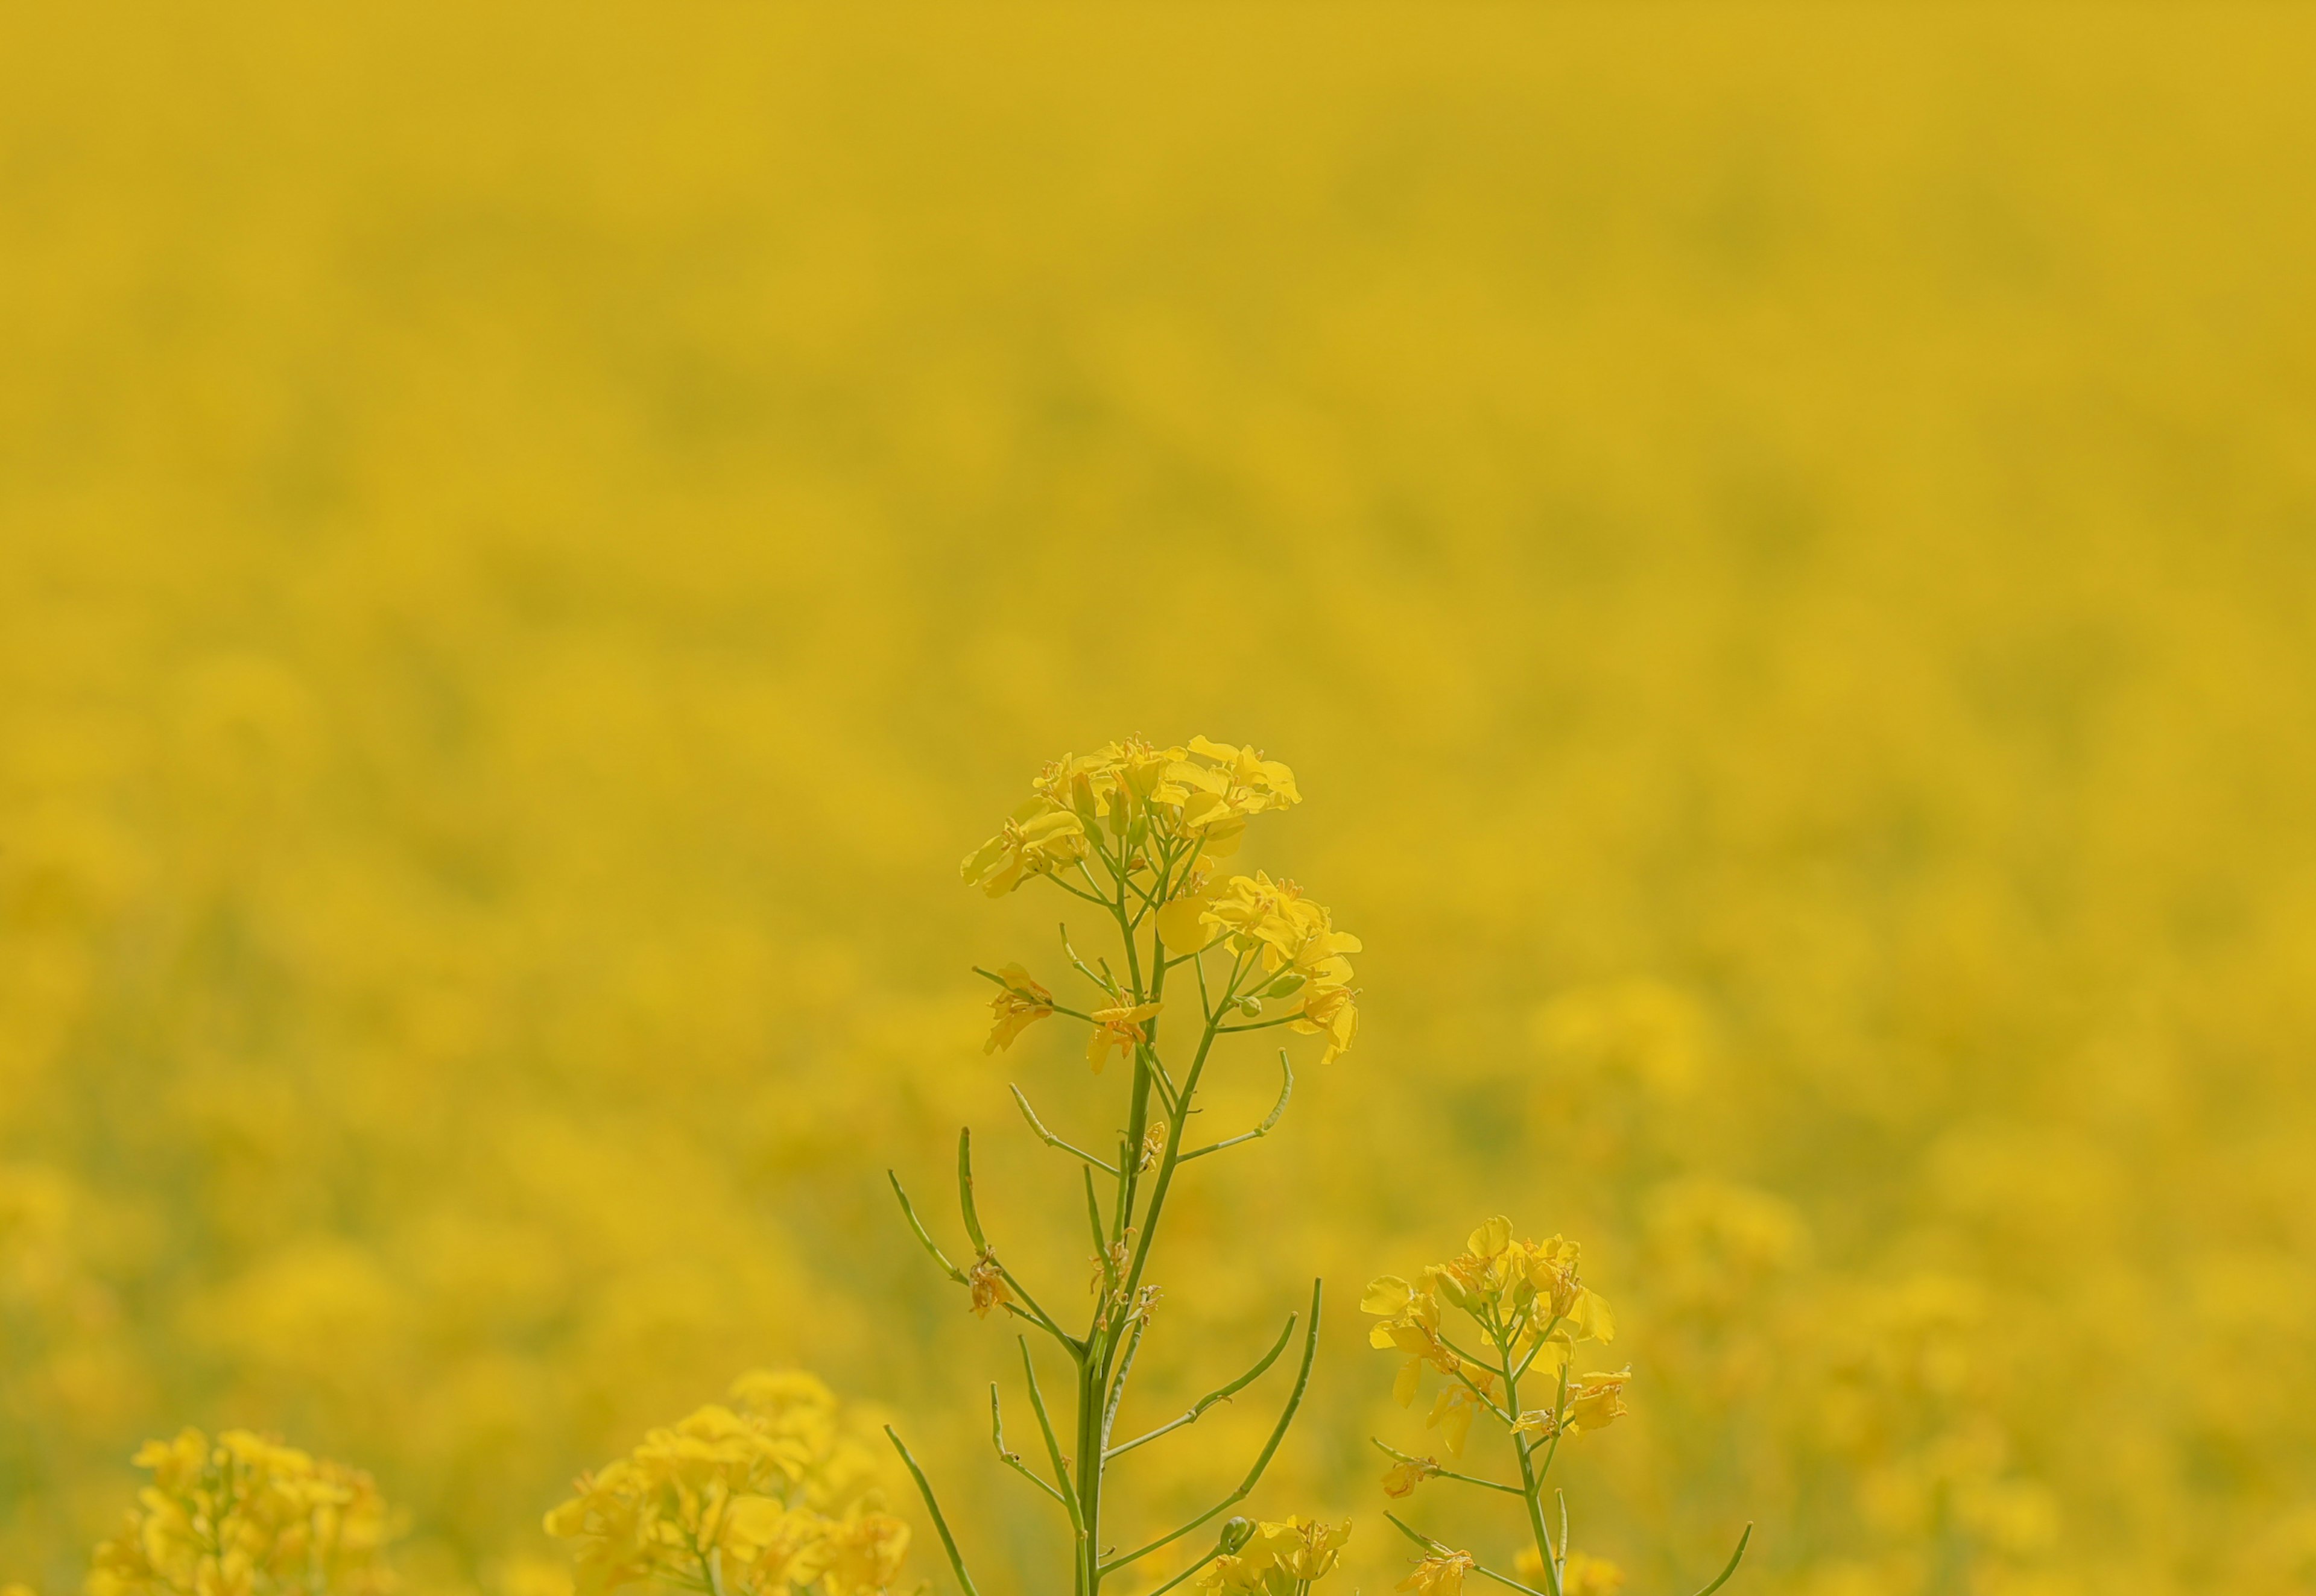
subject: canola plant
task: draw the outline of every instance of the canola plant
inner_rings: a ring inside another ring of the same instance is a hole
[[[1150,1185],[1125,1130],[1145,1045],[1173,1072],[1195,988],[1099,995],[1058,950],[1101,923],[1041,879],[991,900],[955,869],[1056,749],[1225,733],[1283,756],[1313,795],[1220,873],[1311,883],[1364,944],[1337,1010],[1224,1043],[1183,1150],[1262,1126],[1295,1068],[1287,1112],[1172,1183],[1145,1282],[1162,1286],[1114,1423],[1128,1441],[1192,1412],[1297,1326],[1261,1377],[1117,1462],[1099,1546],[1129,1553],[1230,1496],[1269,1443],[1325,1279],[1306,1394],[1247,1497],[1104,1583],[1133,1596],[1176,1576],[1386,1588],[1696,1591],[1755,1525],[1728,1592],[1775,1596],[2292,1596],[2316,1584],[2315,686],[2308,20],[2290,8],[1180,7],[144,7],[100,2],[11,16],[0,67],[0,1574],[42,1596],[102,1587],[566,1596],[583,1583],[954,1588],[948,1550],[885,1426],[904,1438],[981,1591],[1063,1596],[1079,1563],[1071,1516],[993,1449],[987,1386],[1005,1381],[1004,1447],[1068,1495],[1018,1381],[1026,1330],[1082,1512],[1075,1356],[1013,1311],[1034,1299],[1072,1339],[1123,1325],[1068,1145]],[[1524,1370],[1521,1290],[1553,1292],[1562,1237],[1614,1320]],[[947,1194],[966,1123],[986,1262]],[[930,1262],[894,1201],[892,1168],[965,1286]]]

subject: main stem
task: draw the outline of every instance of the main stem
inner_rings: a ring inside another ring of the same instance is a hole
[[[1523,1498],[1542,1563],[1548,1596],[1562,1596],[1557,1559],[1541,1505],[1542,1477],[1535,1468],[1532,1450],[1526,1438],[1516,1428],[1511,1435],[1521,1474]],[[1521,1414],[1512,1349],[1518,1339],[1499,1324],[1492,1325],[1492,1333],[1498,1343],[1501,1370],[1506,1380],[1505,1408],[1516,1421]],[[1557,1423],[1560,1414],[1555,1405],[1554,1420]]]
[[[1075,1596],[1099,1596],[1102,1575],[1101,1509],[1108,1441],[1103,1420],[1111,1406],[1112,1379],[1125,1377],[1116,1363],[1180,1153],[1198,1084],[1240,977],[1234,969],[1229,989],[1206,1024],[1192,1065],[1180,1082],[1163,1149],[1139,1225],[1134,1223],[1144,1140],[1147,1137],[1153,1081],[1149,1059],[1155,1051],[1161,1015],[1150,1020],[1148,1042],[1136,1049],[1126,1145],[1120,1150],[1118,1193],[1112,1232],[1120,1245],[1131,1240],[1131,1264],[1109,1302],[1098,1306],[1078,1362],[1075,1485],[1082,1538],[1075,1571]],[[1109,904],[1124,945],[1134,1003],[1162,1001],[1168,966],[1152,911],[1148,987],[1128,904],[1130,846],[1120,837],[1115,859],[1103,853],[1117,893]],[[1175,864],[1195,864],[1197,843],[1185,858],[1162,853],[1154,899],[1164,903]]]

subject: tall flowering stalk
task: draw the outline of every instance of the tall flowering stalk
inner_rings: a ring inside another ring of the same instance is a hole
[[[995,898],[1035,882],[1084,904],[1109,950],[1085,957],[1063,923],[1059,958],[1090,995],[1068,1002],[1020,962],[976,971],[996,986],[988,1051],[1005,1049],[1029,1026],[1060,1016],[1084,1028],[1087,1061],[1116,1114],[1114,1143],[1095,1152],[1052,1131],[1017,1085],[1012,1098],[1036,1136],[1078,1166],[1096,1264],[1091,1308],[1073,1329],[1023,1281],[984,1226],[975,1201],[969,1129],[959,1132],[956,1184],[969,1256],[957,1263],[934,1241],[895,1174],[892,1184],[912,1230],[981,1317],[998,1311],[1020,1324],[1022,1381],[1045,1458],[1043,1472],[1007,1445],[999,1388],[991,1387],[992,1441],[1000,1461],[1053,1501],[1068,1520],[1074,1596],[1095,1596],[1108,1577],[1190,1537],[1247,1498],[1262,1476],[1303,1401],[1317,1343],[1323,1286],[1314,1280],[1295,1378],[1276,1424],[1238,1485],[1203,1513],[1124,1551],[1104,1538],[1109,1471],[1124,1456],[1187,1425],[1269,1370],[1292,1342],[1296,1315],[1252,1367],[1148,1432],[1120,1441],[1111,1432],[1158,1295],[1150,1272],[1169,1198],[1185,1166],[1269,1135],[1288,1107],[1295,1076],[1285,1049],[1277,1105],[1252,1129],[1199,1146],[1185,1145],[1200,1092],[1224,1039],[1279,1029],[1319,1039],[1323,1065],[1351,1045],[1358,1006],[1348,956],[1360,946],[1293,882],[1227,872],[1251,819],[1301,802],[1292,771],[1254,751],[1195,738],[1184,748],[1127,740],[1053,762],[1034,780],[1032,796],[962,865],[965,879]],[[1161,1592],[1197,1574],[1208,1587],[1296,1592],[1332,1568],[1348,1529],[1288,1520],[1258,1526],[1234,1516],[1219,1528],[1211,1550],[1158,1587]],[[966,1596],[977,1591],[925,1474],[894,1433]],[[1029,1334],[1048,1337],[1070,1361],[1069,1390],[1050,1405],[1030,1353]]]
[[[1614,1565],[1571,1549],[1565,1501],[1555,1489],[1556,1516],[1545,1506],[1551,1472],[1563,1439],[1604,1428],[1629,1411],[1623,1399],[1632,1369],[1575,1374],[1579,1348],[1612,1342],[1616,1322],[1608,1303],[1580,1280],[1580,1246],[1556,1235],[1542,1242],[1517,1239],[1510,1219],[1497,1215],[1470,1232],[1463,1253],[1421,1271],[1421,1285],[1387,1274],[1368,1283],[1361,1310],[1375,1317],[1369,1344],[1401,1357],[1394,1393],[1402,1407],[1412,1405],[1428,1370],[1441,1378],[1426,1428],[1439,1432],[1443,1450],[1460,1464],[1475,1420],[1485,1414],[1508,1432],[1517,1479],[1506,1482],[1448,1467],[1375,1439],[1374,1444],[1392,1460],[1382,1483],[1388,1496],[1407,1498],[1425,1481],[1438,1477],[1520,1501],[1533,1548],[1517,1555],[1512,1575],[1480,1564],[1472,1553],[1434,1539],[1392,1512],[1385,1518],[1422,1548],[1423,1557],[1398,1588],[1422,1596],[1460,1596],[1467,1574],[1474,1572],[1526,1596],[1611,1596],[1624,1582]],[[1733,1575],[1752,1533],[1748,1524],[1725,1567],[1697,1595],[1711,1596]],[[1442,1305],[1457,1311],[1472,1326],[1467,1344],[1449,1335]]]

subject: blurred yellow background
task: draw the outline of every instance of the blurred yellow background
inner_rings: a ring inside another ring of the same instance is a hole
[[[1635,1418],[1570,1451],[1577,1536],[1651,1592],[1694,1589],[1747,1517],[1762,1524],[1739,1592],[1846,1596],[2316,1590],[2316,102],[2307,9],[1321,5],[16,7],[0,46],[0,1569],[63,1596],[134,1490],[129,1451],[183,1423],[257,1424],[370,1468],[410,1518],[399,1565],[418,1592],[549,1592],[539,1517],[573,1476],[759,1365],[801,1361],[921,1436],[988,1590],[1053,1591],[1056,1523],[987,1457],[981,1390],[1011,1350],[928,1270],[888,1206],[886,1166],[934,1186],[958,1122],[985,1140],[987,1204],[1061,1297],[1083,1275],[1069,1178],[1011,1115],[1006,1079],[1068,1103],[1085,1070],[1057,1027],[992,1060],[971,965],[1045,950],[1051,899],[982,900],[955,873],[1046,758],[1123,733],[1253,740],[1295,767],[1309,802],[1257,830],[1249,859],[1304,879],[1366,943],[1359,1048],[1305,1083],[1278,1137],[1205,1166],[1172,1235],[1143,1414],[1243,1366],[1319,1272],[1331,1313],[1312,1404],[1256,1507],[1357,1517],[1349,1583],[1378,1592],[1401,1572],[1366,1434],[1420,1443],[1352,1310],[1360,1281],[1442,1255],[1486,1212],[1581,1237],[1637,1371]],[[1127,1534],[1234,1479],[1276,1399],[1271,1387],[1135,1459],[1119,1490]],[[1426,1494],[1421,1511],[1509,1561],[1513,1528]],[[1260,1112],[1272,1078],[1252,1064],[1225,1095]]]

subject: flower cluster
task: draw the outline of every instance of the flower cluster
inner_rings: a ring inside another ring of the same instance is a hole
[[[1224,1006],[1240,1018],[1287,1025],[1298,1033],[1326,1038],[1323,1064],[1348,1051],[1356,1036],[1358,1013],[1349,954],[1362,950],[1358,937],[1334,928],[1330,909],[1305,896],[1296,883],[1261,873],[1217,878],[1215,864],[1237,851],[1249,817],[1301,802],[1292,770],[1249,748],[1214,742],[1201,736],[1183,747],[1161,748],[1133,739],[1052,762],[1033,782],[1034,795],[962,864],[963,877],[997,897],[1039,875],[1054,876],[1064,891],[1116,912],[1131,930],[1154,918],[1159,945],[1174,963],[1220,948],[1233,960]],[[1006,1049],[1030,1025],[1060,1011],[1091,1022],[1086,1058],[1097,1074],[1109,1058],[1145,1045],[1163,1004],[1125,990],[1115,977],[1086,971],[1107,995],[1089,1014],[1056,1004],[1053,994],[1017,962],[987,975],[999,986],[984,1052]]]
[[[1297,1596],[1334,1568],[1352,1530],[1349,1519],[1338,1523],[1291,1517],[1282,1521],[1250,1524],[1245,1520],[1234,1520],[1221,1539],[1226,1548],[1207,1564],[1198,1574],[1198,1589],[1212,1592],[1260,1592],[1262,1596]]]
[[[1616,1596],[1625,1576],[1613,1563],[1570,1549],[1564,1500],[1556,1542],[1545,1509],[1549,1476],[1564,1437],[1605,1427],[1627,1411],[1622,1399],[1631,1370],[1574,1376],[1571,1370],[1579,1343],[1608,1341],[1614,1334],[1613,1312],[1579,1277],[1579,1247],[1558,1235],[1541,1242],[1516,1238],[1510,1220],[1498,1215],[1474,1228],[1456,1257],[1423,1269],[1420,1287],[1396,1276],[1382,1276],[1369,1284],[1361,1307],[1378,1319],[1370,1330],[1371,1345],[1403,1355],[1395,1393],[1402,1406],[1412,1402],[1426,1366],[1446,1376],[1427,1426],[1443,1431],[1447,1450],[1460,1461],[1475,1416],[1484,1413],[1501,1424],[1510,1444],[1515,1480],[1491,1479],[1400,1450],[1376,1438],[1376,1446],[1393,1460],[1382,1481],[1386,1495],[1405,1499],[1428,1479],[1442,1478],[1520,1499],[1535,1545],[1519,1554],[1511,1577],[1483,1565],[1470,1552],[1434,1539],[1391,1512],[1386,1519],[1419,1546],[1423,1555],[1397,1589],[1421,1596],[1460,1596],[1470,1572],[1543,1596]],[[1462,1312],[1477,1333],[1467,1349],[1443,1329],[1443,1303]],[[1711,1596],[1733,1577],[1750,1537],[1750,1524],[1723,1572],[1699,1595]],[[1520,1382],[1535,1372],[1550,1396],[1541,1405],[1523,1406]]]
[[[675,1425],[653,1430],[628,1456],[578,1480],[575,1495],[548,1513],[548,1533],[577,1542],[578,1590],[588,1596],[647,1582],[719,1596],[782,1596],[819,1587],[826,1596],[858,1596],[886,1591],[900,1575],[910,1538],[905,1523],[878,1510],[871,1452],[842,1423],[835,1399],[817,1379],[792,1371],[749,1374],[734,1385],[730,1404],[705,1405]]]
[[[962,875],[993,898],[1010,892],[1031,877],[1067,870],[1100,849],[1121,862],[1149,864],[1147,851],[1195,841],[1208,857],[1223,858],[1235,851],[1250,816],[1292,806],[1301,801],[1291,769],[1250,748],[1217,743],[1200,736],[1183,747],[1159,747],[1137,739],[1111,742],[1087,755],[1066,755],[1047,766],[1032,784],[1034,795],[1016,810],[1002,827],[963,862]]]
[[[1159,912],[1159,933],[1171,951],[1194,953],[1217,941],[1242,961],[1252,959],[1266,981],[1251,993],[1252,1003],[1278,1002],[1293,1015],[1292,1029],[1329,1038],[1323,1063],[1349,1050],[1357,1030],[1356,992],[1350,985],[1353,970],[1346,954],[1362,951],[1358,937],[1334,929],[1329,909],[1305,896],[1296,883],[1260,873],[1234,876],[1217,887],[1195,884]]]
[[[1429,1423],[1444,1430],[1450,1452],[1461,1456],[1475,1413],[1492,1404],[1499,1379],[1510,1385],[1539,1361],[1562,1389],[1551,1406],[1517,1412],[1512,1425],[1522,1435],[1547,1438],[1563,1430],[1599,1429],[1626,1411],[1619,1398],[1630,1370],[1567,1379],[1567,1369],[1578,1343],[1611,1341],[1616,1331],[1610,1305],[1579,1279],[1580,1246],[1556,1235],[1542,1242],[1515,1239],[1510,1220],[1497,1215],[1470,1232],[1465,1250],[1446,1263],[1425,1267],[1421,1288],[1390,1274],[1369,1282],[1361,1310],[1379,1317],[1368,1334],[1371,1346],[1404,1353],[1394,1392],[1402,1405],[1412,1404],[1427,1365],[1451,1379],[1439,1393]],[[1442,1300],[1468,1315],[1494,1359],[1485,1362],[1458,1352],[1442,1331]],[[1407,1494],[1421,1477],[1404,1462],[1385,1476],[1392,1494]]]
[[[380,1556],[388,1528],[387,1507],[369,1476],[244,1430],[227,1431],[213,1440],[189,1428],[172,1441],[147,1442],[133,1461],[153,1474],[120,1535],[97,1547],[87,1583],[88,1596],[380,1596],[394,1583]]]

